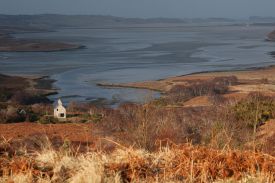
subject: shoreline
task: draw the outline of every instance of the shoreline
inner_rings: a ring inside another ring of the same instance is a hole
[[[174,77],[178,77],[189,76],[199,74],[215,73],[222,73],[235,72],[239,72],[254,71],[265,69],[273,68],[274,67],[275,69],[275,65],[267,65],[269,66],[255,67],[251,67],[244,69],[228,71],[230,70],[222,70],[210,71],[206,71],[196,72],[188,74],[181,75],[175,76],[171,76]],[[168,78],[164,78],[165,79],[158,79],[160,80],[164,80]],[[167,77],[169,78],[171,77]]]
[[[200,75],[225,74],[240,72],[247,72],[252,71],[257,72],[255,71],[263,70],[271,68],[274,68],[275,70],[275,65],[268,65],[270,66],[257,67],[253,67],[245,69],[235,70],[230,71],[226,70],[207,71],[195,72],[192,73],[179,75],[171,76],[164,78],[153,80],[147,80],[134,82],[118,83],[105,83],[107,82],[96,83],[96,85],[100,87],[104,87],[109,88],[107,87],[114,88],[131,88],[142,89],[146,89],[154,91],[162,92],[162,90],[154,88],[151,88],[147,86],[141,87],[143,86],[138,86],[138,84],[145,84],[149,82],[158,82],[165,81],[169,79],[179,78],[184,77],[188,77]]]
[[[147,89],[153,91],[159,92],[161,93],[162,91],[157,89],[153,89],[152,87],[152,89],[145,87],[132,86],[128,86],[127,83],[123,84],[124,83],[119,84],[111,83],[97,83],[96,85],[100,87],[111,88],[126,88],[141,89]],[[139,83],[138,81],[137,83]]]
[[[0,49],[0,53],[14,52],[15,53],[30,52],[39,52],[44,53],[51,52],[55,52],[70,51],[81,49],[85,49],[87,47],[83,45],[76,45],[68,48],[49,49],[44,50],[6,50],[8,51],[4,50],[1,50],[1,46]],[[40,44],[44,44],[42,43],[37,43]]]
[[[269,65],[271,66],[256,67],[239,70],[227,71],[209,71],[193,73],[188,74],[184,75],[174,76],[157,80],[151,80],[139,82],[119,83],[97,83],[98,86],[105,87],[131,88],[142,89],[146,89],[160,92],[162,94],[169,92],[173,87],[179,85],[183,86],[187,86],[198,81],[207,81],[211,80],[215,78],[224,77],[229,77],[233,76],[237,78],[239,82],[239,84],[235,86],[230,87],[230,90],[233,94],[225,96],[232,97],[237,97],[241,96],[246,95],[251,92],[255,92],[260,91],[266,94],[275,96],[275,65]]]
[[[199,80],[209,80],[218,77],[236,76],[239,79],[240,83],[238,90],[242,90],[241,88],[250,84],[252,86],[260,86],[261,83],[258,81],[262,80],[267,79],[270,85],[274,85],[274,92],[275,90],[275,74],[273,75],[275,72],[275,65],[269,65],[271,66],[255,67],[240,70],[226,71],[213,71],[197,72],[183,75],[173,76],[156,80],[150,80],[138,82],[120,83],[99,83],[95,84],[99,87],[112,88],[123,88],[144,89],[153,91],[158,92],[162,95],[169,91],[173,86],[178,85],[185,85],[189,82],[193,82]],[[1,75],[9,77],[22,78],[27,80],[30,84],[29,88],[38,92],[44,96],[48,97],[49,96],[58,94],[58,89],[53,87],[52,84],[57,81],[49,78],[51,76],[39,75],[26,75],[14,74],[10,75],[0,74]]]

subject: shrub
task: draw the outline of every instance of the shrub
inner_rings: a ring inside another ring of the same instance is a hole
[[[78,122],[83,123],[85,123],[89,121],[86,119],[82,119]]]
[[[264,96],[258,93],[252,93],[254,94],[250,94],[248,98],[237,103],[233,108],[235,115],[236,120],[244,122],[250,127],[258,126],[262,124],[271,118],[274,117],[275,105],[274,101],[272,98]]]
[[[57,119],[52,116],[44,116],[40,118],[38,122],[42,124],[54,124],[58,123],[58,119]]]
[[[8,89],[4,88],[0,88],[0,102],[5,102],[9,100],[12,96],[12,91]]]
[[[228,100],[222,95],[216,94],[209,97],[209,98],[211,102],[215,105],[219,105],[224,103]]]
[[[7,103],[1,103],[0,101],[0,111],[2,109],[6,109],[8,105]]]
[[[80,116],[80,117],[86,120],[88,120],[92,117],[91,116],[89,113],[85,113]]]
[[[6,121],[7,123],[20,122],[24,122],[26,119],[26,115],[21,113],[20,113],[18,108],[12,106],[8,106],[6,113]]]
[[[220,95],[224,94],[228,92],[228,88],[229,86],[237,84],[238,81],[236,77],[232,76],[228,77],[218,77],[208,81],[196,81],[188,86],[178,85],[174,86],[168,93],[166,97],[166,99],[167,103],[171,104],[175,104],[187,101],[188,100],[195,97],[208,95],[211,96]],[[162,103],[164,103],[163,100]]]
[[[39,120],[40,116],[32,111],[28,111],[26,115],[26,121],[31,122],[35,122]]]
[[[107,109],[108,113],[104,115],[102,121],[96,124],[103,131],[109,136],[112,135],[122,143],[129,145],[134,145],[149,150],[153,150],[157,148],[157,142],[163,140],[167,141],[180,142],[186,142],[186,139],[192,136],[192,138],[198,138],[193,135],[185,134],[184,129],[186,124],[183,119],[183,113],[182,109],[176,109],[168,110],[165,108],[157,107],[153,105],[145,105],[145,106],[133,104],[122,104],[119,108],[115,109]]]
[[[70,112],[74,113],[74,112],[78,111],[78,104],[74,101],[73,101],[69,103],[67,107],[67,111]]]
[[[18,91],[20,92],[16,92],[11,98],[11,101],[14,103],[22,105],[30,105],[40,103],[50,103],[50,100],[45,96],[33,94],[28,93],[23,91]]]
[[[98,123],[98,122],[102,121],[103,117],[103,115],[98,113],[93,114],[91,116],[92,120],[94,123]]]
[[[45,115],[49,115],[53,113],[53,105],[51,104],[35,104],[31,105],[31,106],[30,110],[37,114],[41,116]]]
[[[150,103],[156,106],[163,107],[163,106],[167,106],[168,104],[168,100],[165,99],[167,98],[161,97],[159,98],[154,100]]]
[[[6,110],[4,109],[0,109],[0,123],[2,123],[6,122]]]
[[[212,80],[212,82],[216,83],[217,85],[230,86],[238,84],[238,78],[235,76],[229,76],[225,77],[217,77]]]
[[[38,121],[41,115],[42,114],[37,113],[32,110],[32,108],[24,106],[17,107],[12,105],[8,105],[7,108],[8,109],[0,109],[0,123],[8,122],[6,123],[22,122],[26,121],[29,122],[33,122]]]
[[[91,104],[87,103],[86,103],[70,102],[67,108],[67,111],[73,113],[84,113],[89,112],[90,108],[94,107]]]
[[[121,143],[127,145],[131,145],[149,150],[155,150],[158,146],[159,142],[173,142],[177,144],[180,143],[190,142],[193,144],[201,144],[215,148],[221,148],[228,147],[241,149],[245,147],[252,139],[253,128],[249,124],[247,119],[242,119],[243,115],[248,115],[250,119],[255,119],[255,103],[247,101],[256,101],[253,97],[255,95],[251,95],[247,98],[237,104],[229,102],[222,105],[216,105],[212,106],[191,108],[185,107],[184,108],[178,107],[172,108],[160,107],[153,104],[142,105],[130,104],[124,104],[115,109],[101,109],[102,111],[93,114],[104,114],[102,120],[94,126],[99,128],[106,136],[110,136],[117,140]],[[271,98],[265,97],[257,96],[257,100],[262,102],[259,106],[259,111],[262,111],[259,119],[264,120],[273,117],[274,107]],[[246,111],[247,108],[242,106],[253,106],[251,113]],[[240,109],[243,111],[236,112],[236,109]],[[215,100],[222,101],[225,99],[215,99]]]

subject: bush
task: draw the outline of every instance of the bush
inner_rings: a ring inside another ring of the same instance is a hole
[[[23,91],[19,91],[21,92],[17,92],[11,97],[11,101],[14,103],[22,105],[30,105],[40,103],[50,103],[50,100],[46,97],[41,95],[31,94],[28,93]]]
[[[88,120],[92,117],[91,116],[89,113],[85,113],[80,116],[80,117],[86,120]]]
[[[86,103],[70,102],[67,108],[67,111],[71,113],[85,113],[89,112],[89,110],[94,106],[90,105],[92,104]]]
[[[49,115],[53,113],[53,105],[51,104],[33,104],[32,106],[31,104],[31,108],[30,110],[37,114],[41,116],[45,115]]]
[[[96,124],[98,128],[99,128],[109,136],[112,135],[122,143],[128,145],[134,145],[149,150],[155,150],[158,146],[157,142],[162,141],[171,141],[180,143],[181,142],[186,142],[187,138],[191,137],[197,138],[192,131],[191,134],[187,134],[184,132],[186,123],[183,120],[183,113],[182,109],[168,110],[166,108],[156,107],[153,105],[145,105],[145,106],[127,103],[122,105],[116,109],[105,109],[108,111],[101,121],[101,122]]]
[[[103,114],[97,113],[89,114],[91,113],[83,113],[85,114],[81,114],[79,117],[81,118],[81,121],[79,122],[84,123],[91,121],[95,123],[96,123],[100,122],[103,118]]]
[[[255,119],[255,96],[252,95],[236,104],[229,102],[222,105],[216,105],[204,107],[189,108],[173,107],[166,108],[157,106],[153,103],[144,105],[128,104],[124,104],[115,109],[109,109],[93,110],[96,118],[101,117],[96,114],[103,114],[102,119],[100,123],[96,123],[95,127],[99,128],[101,132],[104,132],[106,136],[110,136],[119,141],[120,144],[143,148],[151,151],[156,150],[159,146],[160,142],[169,143],[173,142],[176,144],[190,142],[197,145],[203,145],[215,148],[239,148],[237,149],[247,148],[247,144],[252,141],[253,125],[253,118],[255,122]],[[261,122],[269,118],[273,117],[274,107],[271,98],[267,97],[257,96],[257,101],[260,101],[259,108]],[[217,98],[218,102],[225,99]],[[243,110],[237,113],[237,109]],[[248,123],[252,120],[252,126]],[[251,110],[248,106],[253,106]]]
[[[8,89],[4,88],[0,88],[0,102],[7,102],[12,96],[12,91]]]
[[[20,113],[18,108],[12,106],[8,106],[6,113],[6,121],[7,123],[20,122],[24,122],[26,119],[26,114]]]
[[[40,118],[38,122],[42,124],[55,124],[59,122],[58,119],[57,119],[52,116],[44,116]]]
[[[6,122],[6,110],[4,109],[0,109],[0,123],[2,123]]]
[[[5,122],[10,123],[21,122],[25,122],[25,121],[29,122],[33,122],[38,121],[41,115],[42,114],[37,113],[32,110],[32,108],[24,106],[17,107],[12,105],[8,105],[7,108],[8,109],[0,109],[0,123],[4,123]]]
[[[243,100],[236,104],[233,108],[235,115],[236,120],[244,122],[250,127],[258,126],[262,124],[271,118],[274,117],[275,105],[273,98],[267,97],[257,93],[254,93],[249,95],[247,99]]]
[[[26,115],[27,117],[26,116],[26,121],[31,122],[35,122],[39,120],[40,116],[32,111],[28,111]]]
[[[98,113],[93,114],[91,116],[92,120],[94,123],[98,123],[98,122],[102,121],[103,117],[103,115]]]
[[[161,97],[159,98],[152,101],[151,100],[151,104],[155,105],[156,106],[163,107],[168,105],[168,99],[167,101],[165,97]]]
[[[85,123],[89,121],[86,119],[82,119],[78,122],[83,123]]]
[[[238,80],[235,76],[231,76],[229,77],[219,77],[212,79],[214,80],[206,81],[197,81],[193,83],[188,86],[178,85],[174,86],[168,93],[166,97],[166,104],[167,103],[172,104],[176,104],[187,101],[188,100],[195,97],[208,95],[211,96],[226,94],[228,91],[229,86],[237,84]],[[165,102],[161,101],[161,104],[164,104]]]

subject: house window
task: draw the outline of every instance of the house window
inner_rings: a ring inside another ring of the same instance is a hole
[[[58,109],[55,110],[58,111]]]
[[[65,114],[64,113],[60,113],[60,117],[64,118],[65,116]]]

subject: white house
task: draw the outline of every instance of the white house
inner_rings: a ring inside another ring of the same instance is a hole
[[[66,118],[66,109],[63,105],[61,100],[59,98],[57,104],[54,108],[54,117],[60,120],[65,120]]]

